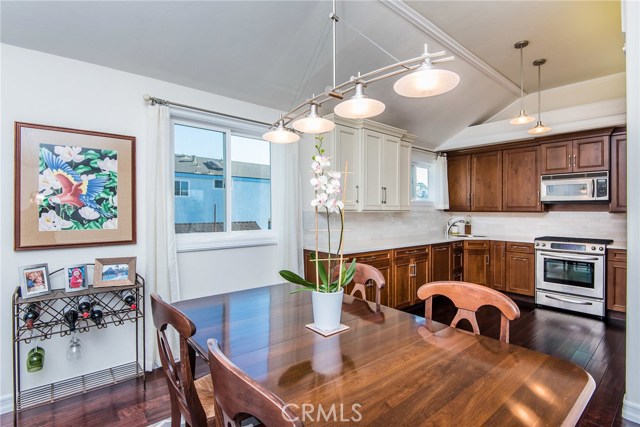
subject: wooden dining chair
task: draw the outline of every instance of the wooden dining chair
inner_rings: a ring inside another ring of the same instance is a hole
[[[208,339],[209,365],[215,388],[219,390],[224,390],[224,393],[215,393],[215,408],[218,427],[240,427],[240,421],[250,416],[256,419],[264,427],[300,427],[304,425],[298,417],[279,397],[256,382],[229,360],[219,347],[218,342],[214,339]]]
[[[488,305],[496,307],[501,312],[500,333],[500,341],[509,343],[509,331],[510,321],[520,318],[520,310],[511,298],[493,289],[477,284],[455,281],[439,281],[425,284],[420,287],[417,293],[419,298],[425,301],[425,319],[432,320],[432,302],[433,296],[442,295],[450,299],[458,310],[451,324],[455,328],[460,320],[467,319],[470,323],[475,334],[480,334],[479,328],[476,317],[477,310],[482,306]]]
[[[181,426],[181,415],[187,426],[192,427],[210,427],[215,425],[215,411],[213,387],[210,374],[194,381],[195,357],[195,351],[186,341],[195,334],[196,328],[192,321],[183,313],[163,300],[157,293],[151,293],[151,304],[153,321],[157,331],[158,346],[163,372],[168,383],[171,405],[171,427],[177,427]],[[179,344],[180,358],[178,363],[175,359],[171,350],[166,332],[169,324],[179,335]]]
[[[384,275],[376,268],[366,264],[356,263],[356,270],[353,280],[354,286],[350,293],[351,296],[355,296],[358,291],[362,299],[367,300],[366,291],[366,287],[375,286],[375,300],[377,312],[380,310],[381,290],[385,288],[386,282]],[[331,271],[332,280],[335,280],[338,276],[339,270],[339,266],[335,266]]]

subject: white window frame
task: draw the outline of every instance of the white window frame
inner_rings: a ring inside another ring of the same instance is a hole
[[[434,185],[436,160],[435,156],[422,150],[420,150],[414,148],[411,153],[410,174],[410,186],[411,184],[410,193],[410,202],[412,210],[433,210],[435,206],[435,202],[432,198]],[[417,167],[427,168],[429,172],[429,200],[422,200],[414,199],[414,168]]]
[[[224,150],[225,172],[224,176],[225,202],[225,218],[229,219],[225,224],[226,230],[222,232],[176,234],[176,245],[178,253],[187,252],[260,246],[277,245],[277,233],[274,229],[268,230],[236,231],[231,230],[232,207],[230,202],[231,198],[232,187],[231,154],[231,135],[257,139],[261,139],[264,132],[264,127],[256,124],[238,119],[231,118],[179,108],[171,107],[171,119],[172,141],[174,137],[173,132],[175,125],[181,125],[195,127],[224,133]],[[273,197],[274,191],[271,187],[271,216],[273,216]],[[272,159],[272,152],[269,157]]]
[[[190,181],[185,179],[174,178],[174,196],[177,197],[189,197],[190,195]],[[182,189],[180,188],[182,183],[186,183],[187,184],[186,195],[180,194],[175,195],[175,182],[181,183],[180,184],[179,189],[179,193],[182,193]]]

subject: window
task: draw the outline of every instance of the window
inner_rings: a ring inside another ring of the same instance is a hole
[[[175,193],[174,191],[175,196],[180,197],[185,197],[189,196],[189,181],[185,180],[175,180]]]
[[[177,234],[222,233],[269,230],[271,226],[271,196],[270,143],[260,139],[257,133],[253,135],[228,126],[228,123],[218,123],[214,120],[193,120],[173,119],[173,132],[175,151],[175,168],[176,190],[175,207],[175,229]],[[186,183],[186,194],[183,194],[183,182]]]
[[[432,207],[435,199],[434,194],[437,188],[435,181],[435,156],[431,153],[420,149],[414,148],[411,155],[411,205],[414,207]]]
[[[430,171],[429,168],[423,165],[419,165],[414,163],[412,166],[412,200],[417,201],[426,201],[430,200],[429,183],[429,175]]]

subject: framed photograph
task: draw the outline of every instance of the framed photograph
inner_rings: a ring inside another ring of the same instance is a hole
[[[124,286],[129,286],[135,284],[136,274],[136,257],[124,257],[122,258],[103,258],[95,260],[93,287],[99,287]]]
[[[48,264],[36,264],[38,265],[23,266],[19,268],[19,274],[22,298],[25,299],[46,294],[50,292],[50,282],[48,268]]]
[[[23,250],[123,244],[136,243],[135,196],[135,137],[15,122],[15,201],[14,250]]]
[[[77,265],[65,266],[64,270],[65,276],[66,292],[73,292],[88,289],[87,270],[87,264],[79,264]]]

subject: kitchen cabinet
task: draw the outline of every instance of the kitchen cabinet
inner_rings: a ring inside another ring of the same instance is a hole
[[[626,130],[619,132],[614,132],[611,138],[611,162],[610,185],[610,212],[627,212],[627,141]]]
[[[442,244],[437,244],[431,245],[431,260],[430,264],[431,276],[430,281],[448,281],[452,280],[452,267],[453,263],[452,250],[452,243],[444,243]]]
[[[541,174],[551,174],[577,172],[600,171],[609,169],[609,135],[600,135],[588,137],[541,144],[541,159],[542,163],[541,170]]]
[[[329,143],[327,152],[334,157],[332,162],[336,168],[343,171],[347,162],[349,174],[346,179],[346,192],[345,209],[360,211],[379,211],[383,210],[400,211],[410,209],[410,169],[411,143],[414,137],[403,130],[367,120],[351,120],[331,115],[326,117],[336,122],[336,128],[328,134]]]
[[[494,151],[461,156],[452,156],[448,160],[449,211],[502,211],[502,151]]]
[[[428,265],[429,251],[429,246],[421,246],[419,247],[414,247],[398,249],[394,250],[393,261],[393,273],[392,275],[394,283],[393,288],[393,304],[395,308],[400,309],[405,308],[420,302],[417,296],[417,289],[421,286],[429,281],[428,275],[429,271]]]
[[[506,242],[502,241],[491,241],[490,248],[490,259],[489,282],[489,286],[495,290],[504,291],[505,289],[505,274],[506,252]]]
[[[505,291],[529,296],[534,296],[535,290],[535,261],[534,248],[533,244],[526,243],[506,242],[505,273]]]
[[[540,199],[540,180],[539,167],[540,149],[537,145],[533,147],[529,147],[505,150],[503,152],[503,211],[528,212],[538,212],[543,209]]]
[[[489,241],[471,240],[466,240],[464,243],[464,259],[463,263],[464,277],[465,282],[473,283],[488,286],[489,282],[490,258]]]
[[[455,242],[451,243],[452,249],[452,280],[457,281],[463,281],[464,273],[463,267],[464,263],[464,252],[463,241]]]
[[[608,250],[607,259],[607,270],[606,295],[607,309],[620,312],[626,312],[627,276],[627,254],[626,250],[612,250]]]

